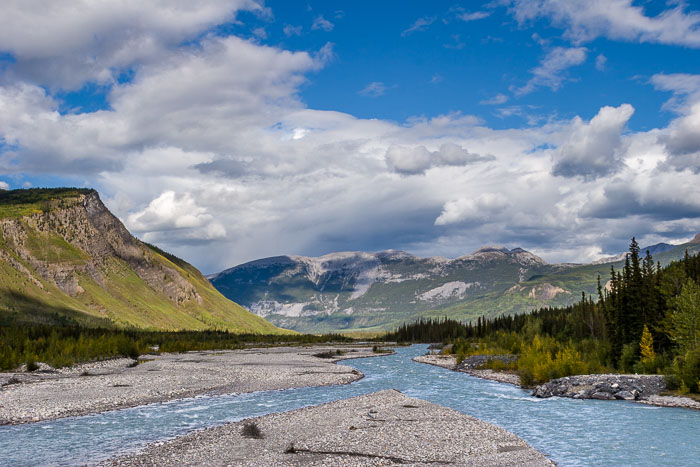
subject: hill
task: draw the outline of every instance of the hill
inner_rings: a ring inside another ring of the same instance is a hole
[[[224,329],[238,332],[271,333],[285,332],[222,296],[197,269],[184,261],[136,239],[104,205],[94,189],[60,189],[3,190],[0,194],[0,323],[80,324],[89,326],[128,327],[175,330],[184,329]]]
[[[624,255],[619,255],[608,262],[596,264],[548,264],[541,258],[520,248],[484,247],[468,255],[452,260],[440,257],[420,258],[404,252],[391,250],[377,253],[355,252],[335,253],[315,258],[300,256],[281,256],[252,261],[210,276],[212,284],[226,296],[277,325],[305,332],[390,330],[402,323],[422,317],[448,317],[459,320],[470,320],[480,316],[490,317],[527,312],[545,306],[568,306],[580,300],[581,292],[596,294],[598,275],[606,284],[611,266],[618,270],[624,263]],[[690,253],[700,252],[700,236],[686,245],[654,245],[654,258],[664,265],[683,256],[687,248]]]

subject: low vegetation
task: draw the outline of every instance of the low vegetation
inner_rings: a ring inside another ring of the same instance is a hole
[[[241,431],[241,435],[248,438],[261,439],[264,437],[260,429],[255,422],[249,422],[244,423]]]
[[[120,329],[88,328],[73,326],[0,326],[0,370],[6,371],[15,369],[26,363],[28,368],[36,368],[37,362],[43,362],[55,367],[69,366],[76,363],[100,360],[123,356],[136,359],[140,355],[148,353],[230,349],[237,349],[256,344],[273,345],[293,344],[295,345],[332,342],[351,342],[349,338],[335,334],[324,335],[276,334],[272,335],[250,334],[239,334],[223,331],[146,331],[135,329]]]
[[[516,368],[524,385],[532,385],[563,376],[592,373],[613,372],[665,374],[669,387],[681,393],[700,393],[700,255],[690,255],[663,268],[648,255],[640,259],[638,245],[633,238],[629,254],[621,271],[611,270],[610,280],[604,288],[599,281],[597,302],[584,294],[579,303],[566,307],[541,309],[528,314],[487,319],[481,318],[466,324],[447,319],[431,319],[403,325],[384,338],[401,341],[453,343],[450,350],[459,361],[473,354],[515,354],[519,356]],[[490,365],[502,365],[496,359]]]

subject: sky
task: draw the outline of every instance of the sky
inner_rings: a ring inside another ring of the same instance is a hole
[[[700,2],[609,0],[381,1],[132,0],[6,1],[0,19],[0,189],[55,186],[92,187],[134,235],[180,256],[209,274],[260,257],[295,254],[315,256],[337,251],[400,249],[421,256],[460,257],[486,244],[526,248],[550,262],[587,262],[625,250],[633,235],[643,245],[685,242],[700,231]]]

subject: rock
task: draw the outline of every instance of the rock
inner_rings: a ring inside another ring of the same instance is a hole
[[[611,400],[615,399],[626,400],[634,400],[645,399],[661,392],[666,388],[663,376],[659,375],[632,375],[610,374],[600,374],[598,375],[580,375],[555,379],[536,387],[533,391],[532,396],[543,398],[555,396],[582,399],[588,399]]]
[[[615,399],[615,396],[608,392],[596,392],[592,394],[590,398],[592,399],[603,400],[611,400]]]
[[[617,399],[628,400],[635,400],[636,398],[634,394],[632,392],[628,391],[620,391],[615,394],[615,398]]]

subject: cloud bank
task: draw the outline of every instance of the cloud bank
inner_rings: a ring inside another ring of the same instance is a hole
[[[24,1],[7,4],[0,20],[0,50],[13,55],[0,80],[0,170],[6,180],[26,174],[67,175],[99,188],[108,206],[140,237],[184,257],[209,273],[252,259],[280,254],[320,254],[338,250],[399,248],[423,255],[461,256],[485,243],[526,247],[552,261],[588,260],[616,249],[636,234],[642,243],[689,238],[700,228],[700,75],[655,75],[649,85],[672,95],[665,108],[675,113],[668,127],[633,132],[626,129],[635,109],[629,103],[601,107],[593,117],[554,118],[522,128],[492,129],[476,116],[454,113],[399,122],[358,117],[342,112],[309,108],[299,96],[301,88],[330,61],[332,44],[313,51],[291,51],[230,35],[208,34],[212,26],[235,20],[240,11],[270,15],[259,3],[246,1],[141,3],[105,2],[105,9],[54,2],[36,6],[26,23]],[[520,22],[546,16],[566,28],[570,38],[583,42],[611,34],[602,27],[616,19],[585,7],[574,20],[570,2],[512,2],[511,6]],[[640,21],[617,33],[626,40],[673,41],[693,46],[696,20],[678,6],[665,16]],[[587,60],[587,47],[550,47],[520,94],[539,88],[557,89],[567,77],[566,70]],[[79,89],[92,82],[105,86],[105,109],[87,112],[61,112],[61,99],[54,90]],[[423,30],[431,24],[430,17],[411,26],[406,34]],[[500,93],[482,104],[501,105],[509,99]],[[615,1],[610,8],[634,9],[629,2]],[[671,35],[668,24],[677,25],[686,35]],[[291,26],[284,34],[297,36],[302,30]]]

